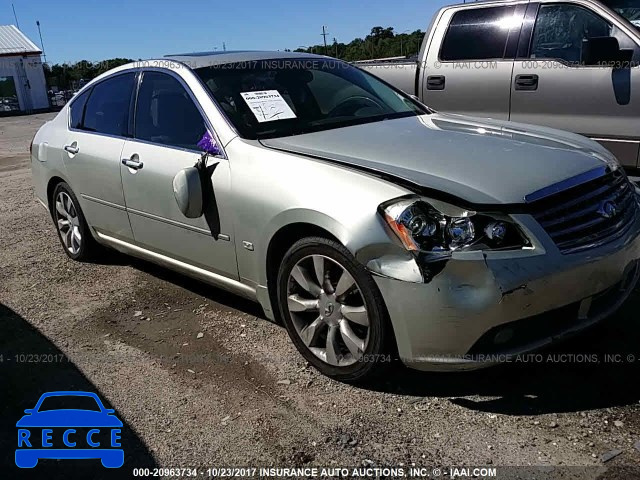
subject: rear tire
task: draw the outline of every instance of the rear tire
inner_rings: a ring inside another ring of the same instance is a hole
[[[280,311],[289,335],[297,349],[309,363],[326,376],[342,381],[352,383],[368,380],[378,375],[392,361],[387,344],[392,335],[382,297],[372,277],[344,246],[335,241],[320,237],[309,237],[296,242],[285,254],[278,273],[277,294]]]
[[[80,206],[77,198],[67,183],[61,181],[55,188],[51,200],[51,214],[61,243],[65,252],[71,259],[82,262],[89,262],[95,259],[99,251],[99,246],[93,237]]]

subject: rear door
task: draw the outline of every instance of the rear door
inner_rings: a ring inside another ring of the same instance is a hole
[[[427,105],[441,111],[502,119],[509,119],[510,88],[513,65],[521,23],[526,7],[525,2],[498,6],[470,6],[463,9],[445,9],[437,23],[427,53],[422,85],[422,97]]]
[[[89,90],[74,98],[70,106],[69,126],[63,146],[62,155],[71,188],[79,199],[83,211],[90,225],[99,232],[125,240],[132,240],[132,233],[127,214],[120,175],[120,165],[121,155],[129,129],[130,110],[136,75],[134,71],[112,76],[96,84]]]
[[[585,2],[543,2],[530,4],[520,41],[512,86],[511,120],[521,122],[543,125],[570,131],[594,138],[611,150],[625,166],[635,167],[638,159],[640,135],[640,67],[636,66],[640,60],[640,49],[630,36],[620,29],[605,10]],[[596,37],[614,37],[631,57],[631,61],[610,67],[590,65],[585,61],[586,41]]]

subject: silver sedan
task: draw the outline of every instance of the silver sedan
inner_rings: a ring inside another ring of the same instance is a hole
[[[104,246],[158,263],[260,303],[268,318],[283,323],[300,353],[324,374],[345,381],[357,381],[383,370],[384,364],[395,358],[417,369],[461,369],[485,366],[533,350],[592,325],[617,310],[637,282],[640,251],[639,194],[611,154],[597,143],[573,134],[540,127],[440,114],[369,74],[342,62],[324,57],[274,52],[181,55],[127,65],[106,73],[86,85],[62,111],[36,134],[30,151],[36,195],[51,213],[66,255],[81,262],[96,259]]]

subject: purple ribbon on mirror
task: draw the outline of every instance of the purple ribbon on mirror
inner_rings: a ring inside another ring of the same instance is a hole
[[[210,155],[220,155],[222,152],[218,146],[216,141],[210,133],[209,131],[206,131],[204,135],[201,140],[196,144],[201,150]]]

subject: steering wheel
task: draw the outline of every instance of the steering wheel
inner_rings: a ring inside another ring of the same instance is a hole
[[[328,113],[328,117],[351,116],[355,116],[359,110],[366,108],[375,108],[384,112],[384,107],[379,103],[371,98],[363,96],[352,96],[342,101]]]

